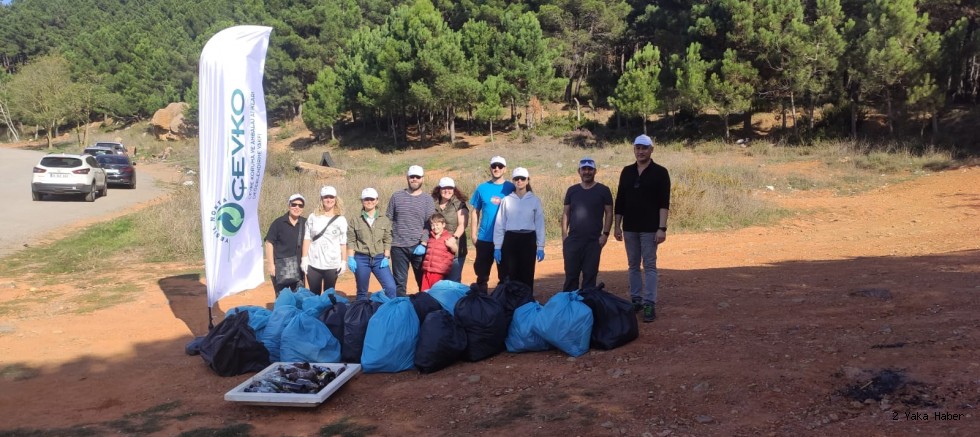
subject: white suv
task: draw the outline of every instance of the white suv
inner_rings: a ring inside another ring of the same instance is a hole
[[[84,194],[86,202],[93,202],[97,196],[107,196],[107,184],[106,173],[93,156],[87,155],[59,154],[52,154],[43,157],[37,166],[33,167],[32,191],[33,201],[41,200],[44,194]]]

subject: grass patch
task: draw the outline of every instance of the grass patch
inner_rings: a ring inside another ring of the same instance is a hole
[[[122,433],[132,435],[144,435],[164,430],[164,422],[172,418],[167,415],[180,407],[180,401],[174,401],[168,403],[157,405],[141,412],[131,413],[125,415],[120,419],[108,422],[105,425],[118,433]]]
[[[84,273],[106,269],[106,259],[137,250],[140,246],[135,224],[134,216],[130,215],[94,225],[69,235],[49,245],[29,248],[18,252],[4,260],[6,261],[9,271],[22,272],[29,268],[34,272],[48,274]]]
[[[334,423],[323,426],[319,431],[319,435],[323,437],[332,437],[336,436],[349,437],[361,437],[370,435],[376,430],[376,426],[370,425],[363,425],[351,422],[349,418],[345,417]]]
[[[22,313],[26,308],[34,305],[46,303],[52,301],[59,296],[58,294],[49,290],[39,289],[24,297],[3,302],[0,302],[0,316],[11,316]]]
[[[234,424],[221,428],[202,428],[183,432],[178,435],[180,437],[244,437],[251,436],[251,433],[254,428],[251,424]]]
[[[87,290],[81,295],[76,297],[71,300],[76,314],[81,314],[90,313],[99,310],[135,300],[137,294],[140,290],[130,284],[116,284],[112,286],[97,286],[91,290]]]
[[[0,368],[0,379],[11,381],[20,381],[32,379],[41,374],[39,369],[17,363],[4,366],[5,367]]]

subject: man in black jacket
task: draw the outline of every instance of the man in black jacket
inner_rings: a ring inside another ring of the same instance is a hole
[[[635,139],[633,149],[636,162],[625,167],[621,173],[614,207],[615,219],[615,230],[614,235],[617,241],[625,241],[628,263],[630,294],[635,310],[643,309],[643,322],[652,322],[656,319],[657,281],[656,254],[658,245],[665,242],[670,199],[670,180],[668,170],[651,160],[653,141],[648,135],[640,135]]]

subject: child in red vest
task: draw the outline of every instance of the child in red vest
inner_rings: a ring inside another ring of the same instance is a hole
[[[430,236],[422,266],[423,273],[421,287],[421,291],[427,291],[437,282],[442,279],[450,272],[458,247],[458,243],[451,232],[446,232],[446,218],[440,213],[434,213],[430,218]]]

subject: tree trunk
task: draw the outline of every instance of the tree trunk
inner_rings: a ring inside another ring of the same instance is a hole
[[[857,124],[858,120],[857,103],[856,99],[852,99],[851,104],[851,135],[852,141],[857,141]]]
[[[455,134],[455,114],[454,107],[450,106],[447,110],[449,119],[449,123],[450,145],[454,146],[456,141]]]
[[[724,139],[726,143],[728,143],[730,139],[730,128],[729,124],[728,115],[727,113],[722,113],[721,116],[724,126]]]
[[[398,134],[396,126],[394,114],[389,112],[389,125],[392,136],[394,148],[397,149],[398,147]]]
[[[576,121],[580,123],[581,118],[580,113],[580,104],[578,99],[574,97],[573,96],[573,100],[575,104],[576,108]]]
[[[334,125],[330,125],[331,139],[331,141],[336,141]]]
[[[930,146],[935,146],[938,134],[939,122],[939,110],[933,112],[932,117],[932,131],[930,141]]]
[[[20,141],[18,132],[9,114],[9,111],[5,105],[0,101],[0,120],[6,125],[8,129],[8,133],[13,137],[13,140],[18,142]]]
[[[750,109],[743,112],[743,132],[744,138],[752,138],[753,134],[752,121],[751,122],[752,114],[752,110]]]
[[[647,135],[647,116],[645,113],[642,117],[642,121],[643,131],[644,135]]]
[[[886,106],[886,110],[887,124],[889,135],[894,135],[894,130],[892,121],[893,119],[892,100],[890,96],[890,93],[887,89],[885,93]]]
[[[791,111],[792,116],[794,132],[797,137],[800,135],[798,127],[797,114],[795,106],[795,95],[791,91],[790,95]]]
[[[493,121],[491,118],[489,121],[490,135],[491,142],[493,145],[494,141],[493,125]]]
[[[51,128],[46,129],[46,137],[47,147],[49,150],[54,148],[53,147],[52,138],[52,134],[53,126],[49,127]]]

